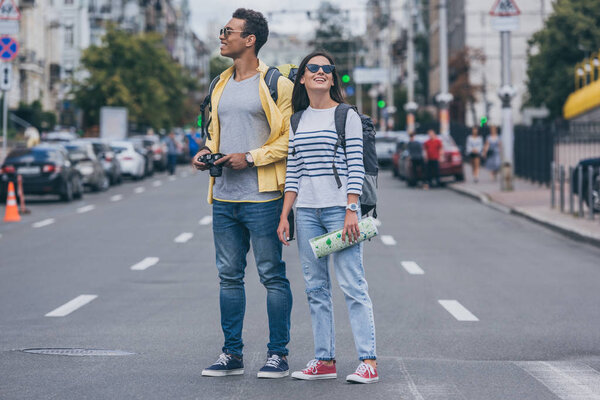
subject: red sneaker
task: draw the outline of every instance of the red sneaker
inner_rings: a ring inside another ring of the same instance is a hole
[[[300,371],[296,371],[291,374],[292,378],[306,380],[329,379],[333,379],[337,378],[335,361],[330,367],[320,360],[313,359],[309,362],[304,370]]]
[[[367,363],[361,362],[358,367],[356,371],[352,374],[347,376],[346,379],[347,382],[360,383],[376,383],[379,379],[378,375],[377,370]]]

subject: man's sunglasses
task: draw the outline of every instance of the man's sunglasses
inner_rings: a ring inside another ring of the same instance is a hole
[[[321,68],[325,74],[330,74],[334,71],[335,67],[335,65],[323,65],[311,64],[307,64],[306,67],[311,73],[317,73]]]
[[[232,33],[246,33],[245,31],[239,30],[233,30],[232,28],[226,27],[228,28],[222,28],[221,27],[219,36],[223,36],[226,38]]]

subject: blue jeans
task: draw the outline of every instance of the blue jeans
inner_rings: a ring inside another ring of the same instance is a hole
[[[221,324],[225,339],[222,352],[242,357],[242,331],[246,302],[244,284],[245,269],[247,264],[246,258],[251,242],[260,280],[267,290],[267,310],[269,323],[270,339],[268,346],[269,354],[287,355],[288,351],[286,347],[289,342],[290,318],[292,303],[292,295],[289,282],[286,276],[286,267],[282,259],[282,245],[277,236],[277,231],[283,199],[262,203],[252,203],[248,202],[236,203],[213,201],[213,230],[216,253],[216,263],[220,280],[220,300]]]
[[[317,259],[310,248],[309,239],[333,231],[343,228],[346,212],[344,207],[330,207],[326,208],[297,208],[297,218],[296,223],[300,258],[303,270],[307,296],[311,315],[316,359],[327,361],[335,359],[335,341],[334,318],[331,290],[331,278],[329,272],[328,257]],[[363,259],[363,244],[361,243],[332,254],[336,277],[345,297],[356,349],[360,360],[376,359],[376,350],[375,329],[372,304],[368,292],[368,286],[364,276]]]

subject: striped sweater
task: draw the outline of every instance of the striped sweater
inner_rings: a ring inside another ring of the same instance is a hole
[[[342,185],[339,190],[335,179],[332,166],[334,158],[334,150],[337,137],[334,118],[335,108],[323,109],[315,109],[308,107],[302,115],[296,132],[294,133],[290,126],[288,158],[285,191],[298,192],[296,207],[319,208],[338,206],[347,206],[347,194],[361,194],[364,177],[362,127],[360,116],[350,109],[346,123],[346,149],[345,153],[343,146],[339,146],[335,155],[335,163]]]

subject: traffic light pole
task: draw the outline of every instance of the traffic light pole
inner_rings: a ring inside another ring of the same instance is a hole
[[[415,116],[418,106],[414,101],[414,24],[414,6],[413,4],[414,0],[408,0],[408,9],[409,21],[407,29],[408,36],[407,41],[407,102],[404,107],[406,111],[406,129],[409,134],[415,133]]]
[[[511,100],[515,93],[511,83],[511,35],[510,31],[501,31],[501,33],[502,81],[498,94],[502,102],[502,129],[501,136],[502,140],[503,158],[501,173],[502,178],[500,182],[502,191],[513,191],[513,163],[514,141],[513,120],[512,115]]]
[[[449,135],[450,131],[449,122],[449,103],[453,100],[453,96],[449,93],[448,89],[449,85],[448,80],[448,52],[447,29],[447,0],[439,0],[438,10],[439,18],[439,46],[440,56],[439,64],[440,74],[440,92],[436,97],[439,107],[440,131],[440,135]]]

